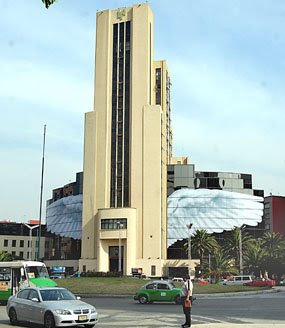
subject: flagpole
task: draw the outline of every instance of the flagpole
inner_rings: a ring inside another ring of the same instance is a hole
[[[39,226],[37,240],[37,253],[36,260],[39,261],[40,257],[40,246],[41,232],[41,228],[42,210],[42,204],[43,190],[43,186],[44,168],[44,164],[45,146],[46,126],[46,125],[44,125],[43,143],[42,162],[41,178],[40,195],[40,200],[39,219]]]

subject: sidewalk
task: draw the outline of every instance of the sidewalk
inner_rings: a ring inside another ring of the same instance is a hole
[[[268,323],[260,324],[262,323],[252,324],[253,323],[245,324],[227,323],[212,323],[208,324],[205,324],[193,325],[193,328],[195,327],[206,328],[243,328],[247,327],[254,328],[285,328],[285,323],[283,324],[279,324],[271,323],[273,324]]]

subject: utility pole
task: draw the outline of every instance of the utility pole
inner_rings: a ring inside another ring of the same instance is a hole
[[[46,126],[47,125],[44,125],[43,143],[42,160],[42,164],[41,179],[40,196],[40,200],[39,219],[39,226],[37,240],[36,254],[36,258],[39,262],[40,256],[40,245],[41,231],[41,227],[42,209],[42,204],[43,190],[43,186],[44,168],[44,164],[45,146]]]

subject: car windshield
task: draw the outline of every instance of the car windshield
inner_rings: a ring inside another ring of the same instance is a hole
[[[51,289],[47,290],[41,290],[40,293],[43,301],[52,301],[69,300],[76,300],[76,297],[69,291],[65,289]]]
[[[49,276],[47,270],[45,266],[27,266],[26,269],[27,273],[29,278],[49,278]]]

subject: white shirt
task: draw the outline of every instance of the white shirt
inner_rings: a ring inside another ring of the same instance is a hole
[[[182,296],[186,297],[187,295],[187,291],[190,290],[190,296],[192,295],[193,289],[193,284],[191,280],[186,280],[183,284],[181,291],[180,296]]]

